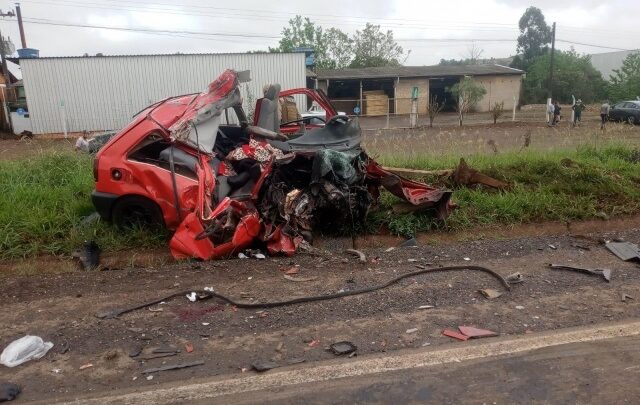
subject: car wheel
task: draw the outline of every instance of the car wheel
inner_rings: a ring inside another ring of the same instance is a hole
[[[627,122],[632,125],[634,125],[637,121],[635,116],[634,115],[630,115],[627,119]]]
[[[161,210],[157,204],[147,198],[138,196],[124,196],[117,200],[112,211],[112,221],[118,228],[125,229],[129,229],[133,227],[138,226],[149,228],[158,227],[164,227],[163,215]]]

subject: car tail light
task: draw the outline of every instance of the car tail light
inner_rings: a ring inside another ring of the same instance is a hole
[[[98,159],[96,158],[94,158],[93,163],[93,173],[94,181],[97,182],[98,182]]]

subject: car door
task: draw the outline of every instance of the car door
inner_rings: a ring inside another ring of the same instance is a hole
[[[623,108],[625,103],[618,103],[612,107],[609,113],[609,119],[613,121],[616,121],[623,120],[624,113],[624,109]]]

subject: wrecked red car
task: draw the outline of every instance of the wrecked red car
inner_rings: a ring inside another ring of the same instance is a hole
[[[92,195],[93,204],[103,218],[122,226],[135,222],[160,224],[176,231],[169,245],[175,258],[196,258],[205,260],[226,257],[253,246],[264,248],[271,254],[291,254],[312,242],[313,231],[335,230],[360,225],[377,201],[381,186],[402,199],[414,209],[433,209],[440,218],[449,214],[451,192],[402,178],[385,170],[365,154],[361,147],[361,131],[357,121],[338,114],[323,93],[308,89],[281,90],[276,83],[265,88],[265,97],[257,101],[252,126],[248,121],[242,106],[239,84],[248,80],[248,73],[227,70],[202,93],[169,98],[148,107],[99,151],[94,162],[95,189]],[[311,120],[299,114],[290,100],[296,96],[306,97],[326,111],[326,119],[315,117]]]

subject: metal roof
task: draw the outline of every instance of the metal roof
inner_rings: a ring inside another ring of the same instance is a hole
[[[171,57],[194,56],[230,56],[254,54],[249,52],[234,52],[210,53],[204,52],[206,53],[173,53],[141,54],[115,54],[111,55],[107,54],[99,55],[78,55],[56,56],[41,56],[34,58],[7,57],[6,59],[18,64],[20,60],[28,59],[33,60],[69,59],[84,59],[107,58],[120,58],[143,57]],[[283,54],[305,54],[298,52],[257,52],[256,54],[264,55]]]
[[[358,79],[392,78],[399,77],[428,77],[451,76],[463,76],[468,75],[472,76],[487,75],[523,75],[524,71],[500,65],[495,64],[491,65],[469,65],[453,66],[449,65],[417,66],[377,67],[330,70],[324,70],[320,69],[316,72],[318,80],[330,79],[335,80]]]

